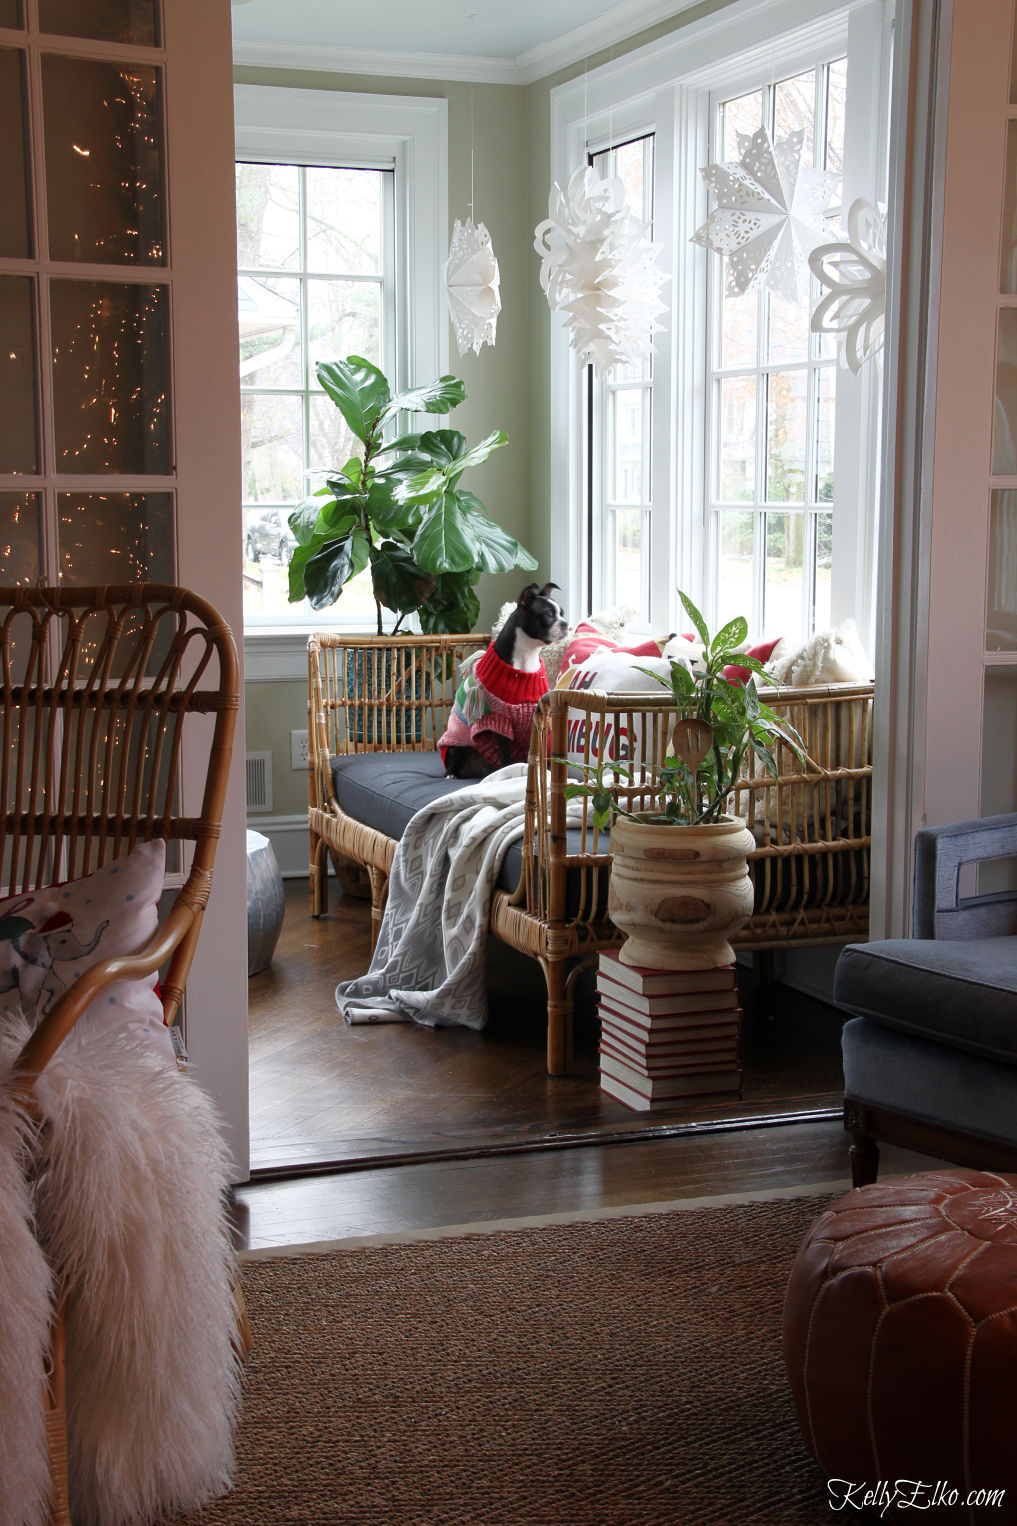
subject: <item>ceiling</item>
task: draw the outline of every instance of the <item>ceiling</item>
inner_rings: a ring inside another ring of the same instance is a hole
[[[232,0],[234,53],[238,63],[272,63],[366,72],[525,83],[576,62],[688,7],[694,0],[493,0],[375,0],[366,6],[362,0]]]

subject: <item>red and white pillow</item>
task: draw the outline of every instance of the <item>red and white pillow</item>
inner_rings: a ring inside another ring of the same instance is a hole
[[[165,843],[153,839],[81,879],[0,900],[0,1007],[17,1006],[32,1022],[40,1020],[78,976],[97,961],[136,952],[148,942],[158,927],[158,902],[164,886]],[[154,1051],[174,1063],[173,1049],[153,975],[138,981],[117,981],[98,994],[79,1021],[114,1032],[130,1030],[144,1037]]]

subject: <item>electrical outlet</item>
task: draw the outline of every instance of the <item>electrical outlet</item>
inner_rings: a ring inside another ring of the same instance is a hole
[[[291,730],[291,769],[296,770],[303,770],[309,768],[309,753],[308,730]]]

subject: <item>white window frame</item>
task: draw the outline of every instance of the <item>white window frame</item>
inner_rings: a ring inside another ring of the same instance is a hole
[[[710,211],[700,169],[707,163],[712,103],[772,79],[786,78],[826,57],[848,56],[848,108],[843,195],[845,208],[858,195],[879,199],[885,181],[886,133],[869,130],[887,93],[890,0],[739,0],[721,12],[551,92],[551,179],[562,185],[588,154],[646,132],[655,134],[655,238],[665,246],[658,264],[670,274],[662,294],[670,309],[655,342],[648,609],[642,611],[649,630],[683,629],[676,589],[686,589],[712,619],[705,517],[707,260],[718,258],[688,240]],[[851,614],[870,647],[874,620],[874,553],[878,496],[878,377],[870,364],[855,377],[840,368],[835,429],[838,479],[834,535],[833,624]],[[567,608],[586,609],[586,570],[590,557],[586,521],[585,371],[572,355],[563,321],[552,316],[550,502],[568,506],[551,524],[550,563],[562,572]],[[594,581],[594,608],[604,589]]]
[[[234,88],[236,159],[266,162],[301,163],[394,170],[395,185],[395,386],[404,387],[448,370],[448,327],[441,276],[448,231],[448,107],[444,98],[391,96],[238,84]],[[337,608],[298,627],[250,626],[244,633],[246,679],[291,681],[305,675],[307,630],[344,624]]]

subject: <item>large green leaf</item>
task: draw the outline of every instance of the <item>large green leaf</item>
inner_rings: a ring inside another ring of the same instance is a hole
[[[430,384],[407,390],[392,397],[385,410],[387,418],[402,410],[440,414],[448,413],[466,399],[465,385],[460,379],[452,375],[443,375]]]
[[[500,430],[494,430],[484,440],[457,457],[454,464],[454,472],[452,480],[455,481],[465,470],[479,465],[486,461],[495,449],[505,445],[508,441],[507,432]]]
[[[337,601],[354,570],[354,537],[351,533],[337,539],[328,541],[310,556],[303,570],[304,590],[312,606],[316,610],[328,607]]]
[[[470,632],[475,628],[480,612],[479,600],[471,584],[472,572],[443,574],[436,579],[434,588],[418,612],[422,630],[426,634],[450,633],[455,634]]]
[[[388,539],[370,548],[370,559],[374,592],[379,601],[388,608],[398,613],[410,612],[417,609],[434,585],[434,578],[418,566],[407,549]]]
[[[443,495],[426,509],[414,538],[414,553],[421,567],[432,573],[464,572],[481,564],[481,542],[474,529],[472,516],[462,510],[454,494]]]
[[[714,656],[731,651],[746,639],[748,632],[747,620],[742,616],[737,616],[725,625],[714,637],[710,647],[710,655]]]
[[[315,527],[315,533],[320,537],[334,538],[349,532],[358,521],[363,507],[363,499],[359,498],[355,501],[343,499],[333,499],[322,505]]]
[[[351,355],[348,359],[316,363],[316,373],[324,390],[337,406],[357,439],[366,444],[371,430],[390,401],[390,388],[381,370],[361,357]]]
[[[288,602],[301,602],[305,598],[304,577],[304,570],[310,557],[317,548],[312,544],[298,545],[291,556],[288,569]]]
[[[288,524],[300,548],[306,546],[311,542],[322,506],[320,498],[316,496],[302,500],[288,516]]]
[[[539,563],[516,539],[485,514],[483,503],[474,495],[461,490],[450,493],[466,517],[480,551],[474,564],[485,572],[506,572],[515,566],[534,571]]]
[[[680,599],[696,630],[704,647],[709,651],[710,641],[708,630],[702,615],[690,598],[683,591],[678,590]]]
[[[401,491],[407,500],[425,501],[434,499],[454,485],[468,468],[483,464],[494,450],[507,443],[508,437],[504,431],[497,430],[476,446],[468,449],[464,437],[456,431],[433,431],[421,436],[418,448],[427,453],[434,462],[434,468],[422,472],[408,481]]]
[[[387,478],[376,478],[371,485],[367,498],[367,513],[372,523],[384,535],[396,535],[411,538],[422,517],[423,509],[419,504],[404,502],[398,494],[399,482]]]

